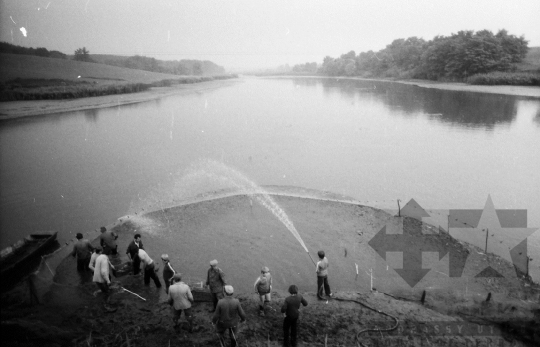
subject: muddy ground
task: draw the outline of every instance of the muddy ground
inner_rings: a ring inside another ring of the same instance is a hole
[[[448,256],[430,264],[431,271],[412,288],[392,269],[399,268],[388,256],[385,262],[368,243],[384,225],[390,230],[400,223],[421,233],[434,233],[434,229],[415,220],[399,218],[377,209],[351,203],[273,194],[273,199],[285,212],[313,257],[319,249],[324,249],[330,261],[329,281],[336,298],[321,302],[316,297],[314,265],[299,241],[271,210],[257,203],[257,196],[234,195],[121,218],[114,228],[118,231],[120,256],[112,259],[115,264],[123,264],[127,259],[124,251],[135,233],[141,233],[145,247],[151,257],[159,262],[160,253],[168,253],[172,264],[195,289],[204,280],[209,260],[216,258],[248,316],[237,336],[240,346],[276,346],[282,343],[282,319],[280,311],[289,284],[296,284],[309,303],[301,312],[299,327],[299,346],[531,346],[540,344],[540,312],[539,287],[516,273],[510,263],[497,257],[483,254],[472,246],[458,242],[442,231],[432,242],[444,244],[468,255],[462,278],[448,278]],[[81,276],[75,272],[75,260],[69,256],[58,266],[51,290],[41,298],[41,303],[31,305],[24,285],[2,297],[2,340],[13,346],[220,346],[211,321],[211,302],[199,301],[194,304],[195,331],[189,334],[186,322],[175,328],[164,290],[144,285],[141,276],[127,275],[113,279],[113,293],[107,303],[88,275]],[[269,266],[274,279],[273,298],[263,317],[258,316],[258,300],[251,290],[261,266]],[[495,278],[475,277],[488,264],[504,276]],[[400,322],[395,330],[362,332],[366,329],[387,329],[395,326],[393,317]],[[122,288],[140,295],[145,301]],[[372,282],[377,291],[369,290]]]

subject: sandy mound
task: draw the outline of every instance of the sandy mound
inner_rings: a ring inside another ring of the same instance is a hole
[[[113,260],[119,264],[126,260],[125,249],[135,233],[141,233],[146,251],[157,261],[162,253],[168,253],[174,268],[183,273],[189,283],[204,281],[209,260],[216,258],[248,315],[247,322],[242,325],[238,338],[241,346],[275,346],[282,339],[280,307],[290,284],[296,284],[310,304],[302,310],[299,326],[301,346],[346,345],[404,345],[462,346],[491,343],[498,346],[523,346],[538,343],[540,338],[533,328],[540,320],[539,288],[517,276],[511,264],[497,257],[483,254],[476,248],[459,242],[430,226],[409,218],[397,218],[383,211],[360,205],[341,197],[298,189],[293,196],[281,194],[270,196],[283,211],[272,210],[258,203],[257,196],[227,194],[221,197],[143,214],[123,217],[115,228],[119,233],[120,257]],[[144,286],[141,277],[126,276],[115,279],[114,292],[109,303],[105,305],[94,284],[76,274],[74,260],[70,256],[58,267],[54,285],[42,305],[28,308],[18,305],[2,312],[2,328],[11,327],[9,339],[18,345],[51,343],[84,345],[153,346],[213,346],[220,345],[210,323],[209,302],[197,302],[194,307],[196,330],[190,334],[184,327],[173,328],[169,306],[165,302],[164,290]],[[461,278],[449,278],[449,256],[430,261],[430,271],[412,288],[393,268],[400,268],[389,256],[386,263],[368,243],[385,225],[390,232],[401,224],[408,231],[435,236],[428,242],[468,255]],[[315,299],[316,281],[313,262],[300,244],[302,240],[314,259],[319,249],[324,249],[330,261],[329,282],[337,298],[328,302]],[[274,277],[274,294],[265,317],[257,317],[257,302],[251,288],[262,266],[269,266]],[[488,265],[504,276],[495,278],[475,278],[477,274]],[[391,328],[395,321],[377,310],[395,317],[399,322],[398,328],[388,332],[376,331],[357,334],[368,328]],[[296,238],[285,220],[285,214],[301,238]],[[371,272],[377,292],[370,292]],[[124,291],[122,287],[142,296],[146,301]],[[424,305],[420,301],[425,290]]]

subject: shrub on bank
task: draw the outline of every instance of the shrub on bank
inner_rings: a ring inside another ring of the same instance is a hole
[[[237,75],[219,75],[217,76],[188,76],[175,79],[166,79],[149,84],[145,83],[112,84],[102,85],[98,85],[85,81],[75,81],[56,79],[14,79],[4,84],[0,84],[0,101],[37,100],[48,100],[71,99],[106,95],[132,93],[145,91],[153,87],[167,87],[178,84],[189,84],[222,79],[237,78]]]
[[[491,73],[481,74],[477,74],[470,77],[465,81],[469,84],[478,85],[510,85],[533,86],[540,86],[540,74],[538,74],[527,72],[493,72]]]
[[[86,84],[68,85],[64,85],[29,87],[31,88],[14,85],[0,86],[0,101],[36,100],[47,100],[70,99],[117,94],[132,93],[148,90],[151,86],[150,84],[136,83],[129,84],[109,85],[100,86],[90,85]]]

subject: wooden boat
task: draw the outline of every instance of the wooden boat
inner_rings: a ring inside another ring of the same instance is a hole
[[[0,251],[0,279],[2,290],[16,283],[26,275],[39,264],[41,260],[41,256],[45,254],[54,245],[59,245],[56,241],[57,236],[57,232],[45,232],[41,233],[31,234],[20,240],[11,246]]]

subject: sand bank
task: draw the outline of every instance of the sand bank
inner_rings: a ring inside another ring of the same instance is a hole
[[[91,109],[112,107],[149,101],[173,95],[184,95],[222,87],[234,84],[239,82],[238,78],[230,80],[219,80],[190,84],[181,84],[168,87],[154,87],[147,91],[136,93],[112,95],[66,100],[44,100],[4,102],[0,103],[0,120],[12,119],[30,116],[44,115],[56,113],[81,111]]]
[[[499,85],[495,86],[481,85],[471,85],[464,83],[439,82],[426,80],[399,80],[377,79],[372,79],[355,77],[333,76],[335,77],[323,76],[269,76],[264,78],[318,78],[346,79],[367,81],[392,82],[412,85],[424,88],[430,88],[446,90],[483,93],[508,95],[535,98],[540,98],[540,87],[522,86]]]

